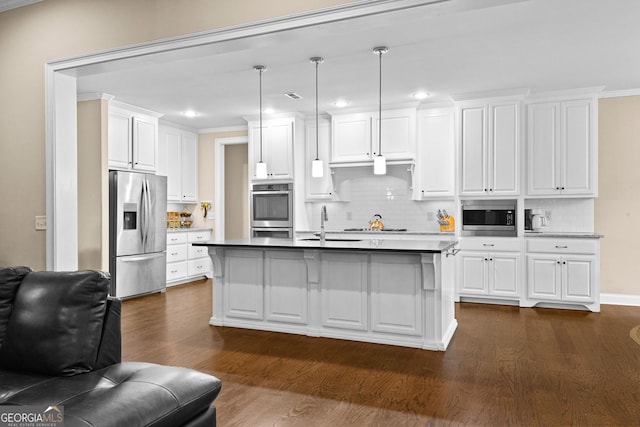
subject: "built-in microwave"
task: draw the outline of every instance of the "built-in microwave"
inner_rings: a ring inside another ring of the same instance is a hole
[[[273,184],[255,184],[252,186],[250,199],[251,225],[252,228],[293,228],[293,185],[290,183],[275,183]]]
[[[462,217],[461,234],[464,236],[504,236],[513,237],[517,236],[516,218],[517,206],[517,200],[462,200]]]

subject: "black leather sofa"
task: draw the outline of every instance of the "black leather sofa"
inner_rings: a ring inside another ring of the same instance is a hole
[[[221,382],[215,377],[190,369],[138,362],[121,362],[121,301],[108,298],[109,278],[107,274],[93,271],[75,272],[33,272],[27,267],[0,268],[0,407],[4,410],[28,406],[55,407],[62,415],[65,427],[86,426],[216,426],[216,410],[213,404],[221,389]]]

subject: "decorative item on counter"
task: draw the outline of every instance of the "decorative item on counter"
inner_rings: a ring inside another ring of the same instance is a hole
[[[439,209],[437,213],[438,222],[440,225],[440,232],[455,232],[455,222],[454,218],[447,213],[446,209],[442,210]]]
[[[187,228],[191,227],[192,223],[192,213],[185,210],[183,210],[180,214],[180,227]]]
[[[180,226],[180,213],[176,211],[170,211],[168,212],[167,213],[167,228],[179,228]]]
[[[369,222],[369,229],[373,231],[380,231],[384,230],[384,225],[381,220],[382,219],[381,215],[377,214],[375,214],[371,220]]]
[[[211,202],[207,201],[202,201],[204,202],[201,202],[200,206],[203,211],[203,218],[207,218],[208,211],[211,207]]]

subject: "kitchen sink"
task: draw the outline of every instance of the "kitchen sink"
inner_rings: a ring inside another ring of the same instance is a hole
[[[346,242],[355,242],[362,241],[362,239],[358,239],[340,238],[326,238],[325,241]],[[316,237],[312,238],[307,238],[297,239],[300,241],[320,241],[320,237]]]

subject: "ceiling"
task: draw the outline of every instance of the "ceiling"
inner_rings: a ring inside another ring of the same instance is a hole
[[[315,65],[308,60],[314,55],[326,58],[319,68],[319,113],[335,110],[334,101],[340,98],[350,101],[349,108],[378,108],[378,56],[372,53],[373,47],[387,45],[390,51],[382,57],[382,101],[385,106],[416,102],[410,95],[421,89],[433,95],[421,103],[443,102],[465,94],[528,89],[531,93],[599,86],[608,91],[640,89],[640,25],[636,22],[640,12],[640,1],[620,0],[613,2],[598,0],[453,0],[447,2],[212,44],[83,67],[75,70],[79,94],[98,92],[114,95],[115,99],[162,113],[166,120],[196,129],[207,129],[247,124],[244,118],[258,116],[258,73],[252,69],[257,63],[268,67],[263,76],[263,104],[277,112],[299,112],[312,117],[315,113]],[[302,100],[292,100],[284,96],[287,91],[302,95]],[[182,114],[187,110],[199,111],[199,117],[187,118]]]

